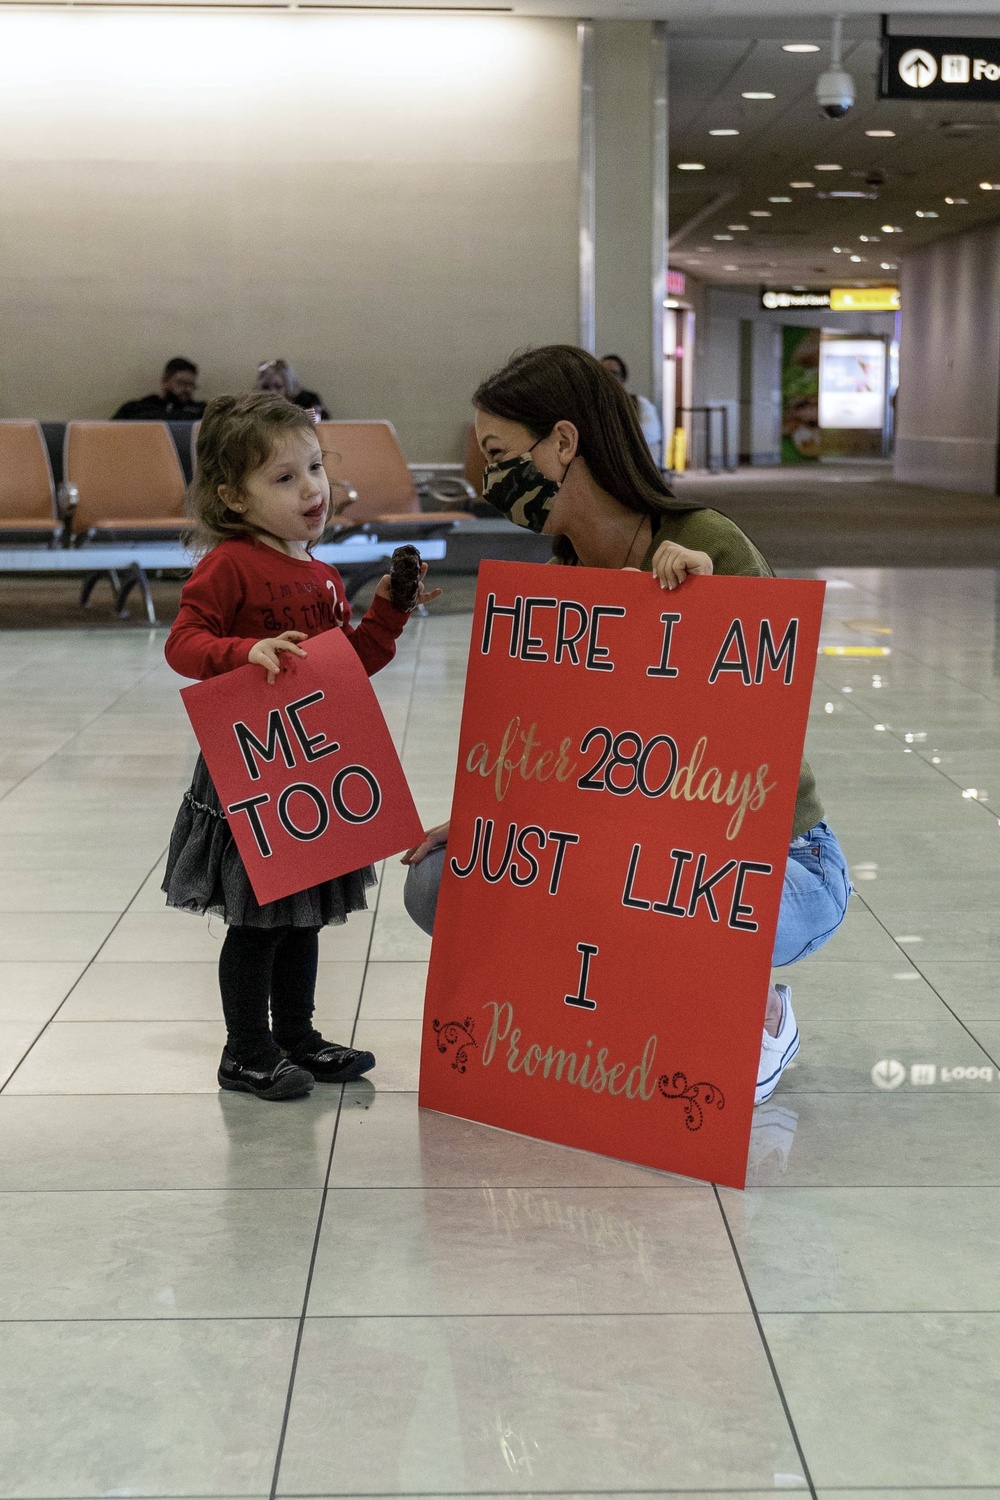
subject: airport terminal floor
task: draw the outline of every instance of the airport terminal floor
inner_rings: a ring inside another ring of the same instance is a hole
[[[318,1014],[324,1034],[377,1052],[372,1079],[275,1107],[215,1087],[223,1030],[215,981],[222,926],[166,910],[159,890],[165,843],[193,761],[193,741],[158,631],[132,626],[7,629],[0,664],[0,954],[3,982],[0,1016],[0,1371],[4,1498],[743,1494],[805,1489],[822,1496],[1000,1497],[995,1428],[1000,1322],[998,1239],[1000,1064],[996,915],[1000,794],[998,572],[985,566],[891,568],[829,566],[823,646],[889,647],[889,655],[819,657],[807,750],[857,886],[845,926],[827,948],[790,973],[803,1048],[770,1102],[756,1110],[747,1191],[722,1190],[417,1110],[418,1037],[428,942],[402,912],[400,864],[385,865],[372,911],[322,935]],[[448,816],[470,615],[447,611],[411,626],[392,665],[373,679],[425,821]]]

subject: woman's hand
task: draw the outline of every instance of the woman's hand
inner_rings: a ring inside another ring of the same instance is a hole
[[[421,563],[421,586],[413,606],[414,609],[435,599],[441,595],[442,590],[437,588],[428,592],[423,589],[423,580],[426,575],[428,567],[427,563]],[[375,590],[376,595],[391,602],[390,575],[384,574]]]
[[[423,843],[410,849],[402,856],[401,861],[402,865],[411,865],[420,863],[434,849],[446,844],[451,823],[447,822],[425,832]]]
[[[252,646],[248,655],[248,662],[262,666],[266,671],[269,686],[273,684],[282,668],[280,657],[281,652],[289,652],[300,657],[306,657],[307,653],[296,643],[308,638],[305,633],[296,631],[287,631],[275,638],[258,641]]]
[[[672,590],[680,585],[688,575],[710,576],[713,572],[713,564],[709,554],[685,548],[672,541],[663,542],[653,556],[652,571],[663,589]]]

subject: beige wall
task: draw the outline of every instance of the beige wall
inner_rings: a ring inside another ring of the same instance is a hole
[[[487,17],[55,13],[0,14],[0,339],[0,415],[100,416],[152,388],[164,358],[183,353],[200,363],[205,395],[247,387],[259,359],[283,354],[339,416],[390,417],[411,461],[458,456],[474,383],[520,345],[578,338],[577,153],[579,70],[574,22]]]
[[[594,44],[595,152],[595,353],[617,352],[629,365],[631,389],[651,397],[654,391],[653,359],[653,206],[655,61],[653,22],[599,21],[593,23]]]

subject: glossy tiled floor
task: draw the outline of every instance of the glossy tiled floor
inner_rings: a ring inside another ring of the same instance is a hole
[[[0,667],[0,1077],[0,1497],[719,1494],[811,1487],[820,1495],[1000,1498],[995,1418],[1000,1318],[997,847],[1000,800],[996,577],[991,571],[830,572],[825,643],[891,647],[889,658],[820,658],[809,753],[859,888],[844,932],[793,976],[804,1049],[772,1102],[757,1112],[748,1192],[722,1191],[416,1112],[417,1038],[427,943],[401,912],[399,866],[386,869],[375,912],[324,934],[319,1013],[328,1032],[377,1049],[375,1081],[280,1108],[217,1093],[213,1078],[222,1036],[214,983],[220,927],[165,911],[158,890],[162,850],[191,765],[191,741],[158,633],[8,632]],[[446,816],[469,621],[453,615],[424,622],[376,682],[425,818]]]

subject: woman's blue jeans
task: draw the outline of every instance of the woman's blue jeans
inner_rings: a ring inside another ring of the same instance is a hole
[[[791,842],[786,866],[772,963],[777,968],[797,963],[825,945],[843,922],[852,888],[844,854],[835,835],[824,821]],[[429,935],[432,931],[445,854],[443,846],[432,851],[421,863],[409,867],[404,889],[404,904],[411,919]]]

